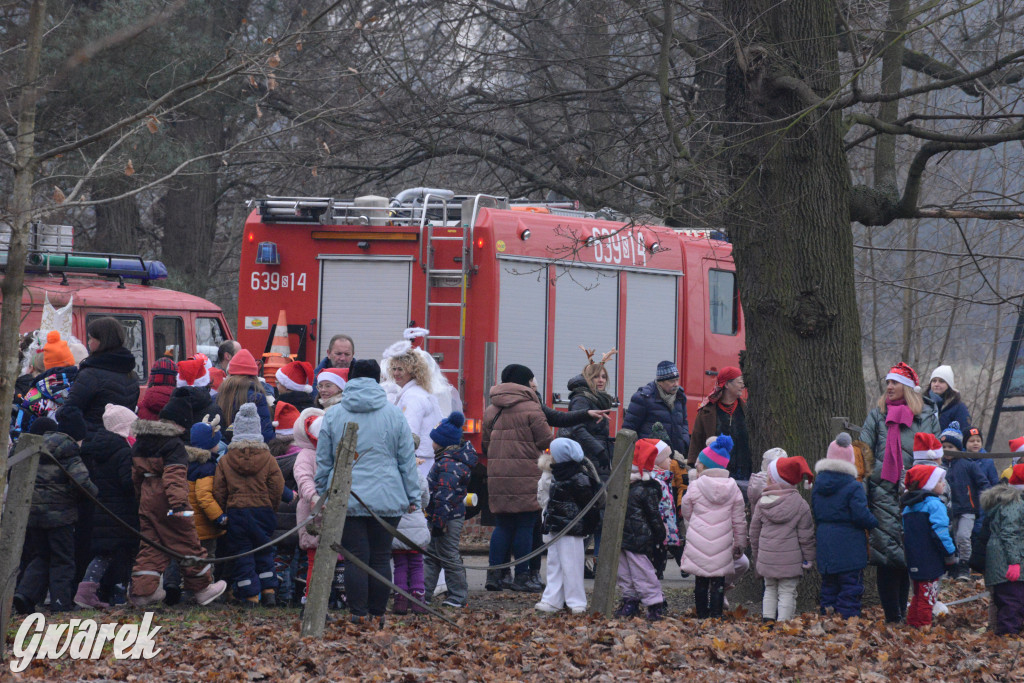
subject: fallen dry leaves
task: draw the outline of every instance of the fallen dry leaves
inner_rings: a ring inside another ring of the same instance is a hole
[[[424,616],[391,617],[384,630],[370,630],[347,624],[340,613],[329,623],[323,641],[298,637],[299,618],[296,610],[261,610],[249,613],[227,605],[214,610],[163,610],[155,621],[164,628],[155,638],[162,652],[151,661],[116,661],[109,657],[96,661],[36,661],[23,674],[15,675],[5,666],[0,680],[231,681],[282,681],[288,683],[337,680],[468,683],[472,681],[621,680],[780,681],[1024,681],[1024,639],[982,632],[987,619],[987,599],[965,604],[927,631],[883,625],[878,607],[867,610],[864,617],[847,621],[808,614],[770,629],[740,607],[725,619],[702,622],[678,613],[654,625],[641,620],[606,620],[600,617],[538,616],[530,610],[534,596],[509,596],[477,601],[482,608],[454,615],[458,629]],[[125,621],[139,615],[116,610],[99,619]],[[14,622],[8,637],[9,645],[20,622]]]

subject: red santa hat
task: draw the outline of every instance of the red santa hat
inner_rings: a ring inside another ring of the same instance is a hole
[[[1015,453],[1024,452],[1024,436],[1018,438],[1009,440],[1009,445],[1010,451]]]
[[[1018,463],[1011,468],[1011,474],[1009,478],[1008,483],[1016,488],[1020,489],[1024,488],[1024,463]]]
[[[312,393],[313,388],[312,384],[314,380],[314,368],[309,362],[303,361],[293,361],[276,370],[275,377],[279,386],[290,391],[306,393]]]
[[[930,491],[934,491],[938,484],[945,479],[946,473],[945,469],[937,466],[925,464],[913,465],[906,473],[904,482],[906,487],[909,491],[919,490]]]
[[[885,378],[887,380],[892,380],[911,388],[916,392],[921,394],[921,388],[919,384],[919,378],[916,372],[910,366],[902,362],[900,362],[893,366]]]
[[[935,434],[924,432],[915,433],[913,445],[913,456],[915,463],[932,461],[941,459],[943,456],[943,449],[941,444]]]
[[[201,387],[209,385],[210,381],[210,377],[205,365],[202,360],[194,359],[188,359],[179,362],[177,366],[177,373],[176,387],[190,386]]]
[[[652,463],[662,469],[667,469],[668,463],[667,461],[671,456],[672,449],[664,442],[660,440],[651,438],[646,438],[637,440],[635,447],[634,461],[640,460],[644,462],[650,461]]]
[[[213,365],[209,357],[202,353],[195,353],[192,358],[196,360],[202,361],[205,367],[209,370]]]
[[[336,385],[340,389],[344,390],[347,383],[350,368],[325,368],[317,377],[317,383],[326,382],[330,382]]]
[[[277,435],[293,435],[294,426],[299,417],[300,413],[296,407],[284,401],[277,401],[275,405],[274,424]]]
[[[791,457],[779,458],[771,462],[769,466],[769,474],[772,480],[778,483],[784,483],[794,487],[802,481],[813,482],[814,476],[804,458],[800,456],[793,456]]]

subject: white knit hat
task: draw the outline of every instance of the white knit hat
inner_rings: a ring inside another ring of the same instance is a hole
[[[953,391],[957,391],[954,380],[954,374],[950,365],[939,365],[932,373],[929,382],[932,380],[937,378],[943,380]]]

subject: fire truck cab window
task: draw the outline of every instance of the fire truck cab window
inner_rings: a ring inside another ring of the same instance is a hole
[[[735,281],[735,274],[729,271],[717,270],[708,270],[709,320],[711,332],[716,334],[733,335],[737,334],[737,314],[738,310]]]
[[[145,347],[146,349],[144,322],[140,316],[111,315],[121,323],[125,333],[125,347],[135,356],[135,373],[140,382],[147,380],[148,368]],[[87,316],[87,325],[94,319],[102,316],[97,314]]]
[[[186,355],[183,320],[179,317],[155,317],[153,323],[154,351],[154,358],[166,356],[172,359],[175,363],[185,359]]]
[[[196,352],[205,354],[212,361],[216,361],[219,346],[226,340],[226,335],[219,320],[215,318],[198,317],[195,321],[196,343]]]

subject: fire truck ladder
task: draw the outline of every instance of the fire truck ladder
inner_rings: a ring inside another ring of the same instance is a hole
[[[464,364],[466,309],[468,278],[471,268],[469,261],[472,246],[470,230],[460,225],[450,225],[448,201],[444,197],[428,194],[423,197],[423,207],[430,206],[432,200],[443,204],[442,221],[430,221],[424,208],[420,223],[421,245],[425,252],[421,257],[421,263],[426,275],[424,327],[430,329],[432,310],[440,308],[458,308],[459,320],[459,332],[458,336],[430,335],[424,340],[424,348],[429,354],[431,341],[458,341],[457,365],[453,368],[442,368],[441,372],[455,375],[455,385],[461,396],[464,392]],[[458,241],[462,243],[458,269],[436,268],[434,263],[435,242]],[[435,288],[449,288],[457,285],[460,291],[459,302],[443,302],[434,300]],[[462,233],[454,236],[451,231],[458,231]]]

